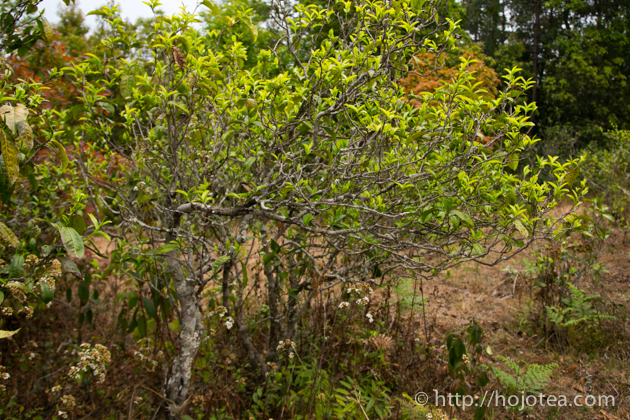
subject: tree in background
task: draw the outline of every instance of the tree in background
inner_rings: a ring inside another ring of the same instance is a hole
[[[517,65],[523,68],[527,77],[532,77],[536,84],[528,96],[538,104],[538,111],[535,116],[539,127],[536,131],[545,137],[541,151],[548,145],[552,149],[563,149],[554,144],[553,132],[574,132],[577,149],[593,141],[605,141],[601,131],[617,127],[622,129],[630,127],[630,68],[627,51],[630,41],[628,29],[630,18],[630,3],[622,0],[596,1],[566,1],[558,0],[549,2],[518,0],[499,2],[492,0],[464,0],[461,5],[466,12],[463,25],[475,39],[483,43],[484,51],[495,60],[492,64],[497,71]],[[553,126],[566,127],[549,130]]]
[[[473,45],[469,46],[455,47],[446,52],[439,54],[433,52],[421,51],[413,57],[413,71],[404,79],[399,82],[408,92],[418,95],[424,92],[434,92],[457,79],[462,70],[461,65],[462,61],[470,62],[470,66],[466,67],[464,71],[468,72],[474,77],[479,89],[485,89],[488,96],[493,98],[497,95],[500,82],[496,72],[486,64],[487,57]]]
[[[76,61],[79,56],[83,55],[88,47],[88,42],[86,35],[89,30],[85,24],[83,15],[74,4],[59,11],[60,22],[52,28],[52,38],[49,42],[40,41],[35,43],[26,55],[11,54],[6,60],[12,71],[11,80],[17,84],[21,80],[29,80],[37,83],[41,83],[46,87],[39,93],[45,100],[44,106],[57,108],[68,107],[77,104],[77,90],[64,78],[51,78],[49,73],[52,69],[65,67]]]

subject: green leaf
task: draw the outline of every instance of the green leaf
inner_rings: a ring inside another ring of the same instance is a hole
[[[166,244],[154,250],[152,253],[158,255],[170,252],[179,249],[179,246],[176,244]]]
[[[82,237],[71,227],[59,226],[59,230],[64,247],[70,256],[76,258],[82,258],[84,255],[84,245]]]
[[[139,299],[138,295],[136,292],[129,297],[128,304],[130,309],[133,309],[136,305]]]
[[[1,237],[10,244],[14,247],[17,248],[19,247],[19,241],[17,237],[15,235],[4,223],[0,222],[0,237]]]
[[[568,187],[571,188],[578,177],[580,173],[580,168],[576,168],[567,174],[566,173],[564,180]]]
[[[313,218],[313,215],[309,213],[307,213],[302,217],[302,221],[305,226],[307,226]]]
[[[181,103],[174,101],[168,101],[168,104],[176,107],[182,110],[184,113],[189,114],[189,112],[187,108]]]
[[[70,227],[72,228],[80,235],[84,232],[86,228],[86,224],[84,218],[77,214],[75,214],[70,217],[69,226]]]
[[[12,185],[17,179],[19,171],[18,151],[13,140],[9,139],[4,131],[0,130],[0,139],[2,155],[5,166],[7,176],[9,185]]]
[[[99,106],[110,114],[114,114],[115,113],[115,109],[113,105],[111,103],[103,101],[99,101],[101,102],[97,102],[98,107]]]
[[[66,151],[63,145],[55,140],[52,140],[52,142],[55,146],[57,149],[58,154],[62,162],[61,169],[64,170],[67,168],[68,164],[69,161],[67,156]]]
[[[472,255],[475,256],[483,255],[485,253],[485,249],[480,245],[481,244],[475,243],[472,248]]]
[[[507,166],[513,170],[515,172],[518,167],[519,162],[519,158],[518,154],[514,153],[509,156]]]
[[[43,31],[44,39],[48,44],[52,43],[54,39],[54,35],[53,30],[50,24],[46,18],[42,17],[41,20]]]
[[[139,334],[143,337],[146,337],[147,333],[147,321],[145,317],[141,316],[137,318],[137,326]]]
[[[249,22],[246,23],[252,33],[254,39],[254,43],[255,42],[258,36],[258,32],[257,27]]]
[[[100,9],[97,9],[87,13],[86,16],[94,15],[99,16],[107,16],[107,14],[104,10]]]
[[[521,219],[517,219],[514,221],[514,225],[519,232],[526,238],[529,237],[529,233],[527,229],[525,227],[520,220]]]
[[[215,275],[221,265],[230,260],[230,257],[228,256],[222,256],[218,258],[212,263],[212,269],[213,275]]]
[[[77,275],[79,278],[83,278],[82,274],[80,270],[74,261],[64,256],[58,256],[57,259],[61,264],[62,269],[66,272],[69,273]]]
[[[221,12],[218,6],[213,2],[209,0],[204,0],[200,3],[203,5],[209,8],[215,16],[219,16],[221,13]]]
[[[256,161],[256,157],[250,157],[244,162],[243,166],[245,170],[249,169],[255,162]]]
[[[25,121],[20,121],[17,125],[18,136],[22,142],[26,150],[30,151],[33,147],[33,139],[34,137],[32,129],[29,124]]]
[[[244,289],[246,288],[248,283],[248,279],[247,268],[244,262],[241,262],[242,276],[242,288]],[[0,302],[1,304],[1,300]]]
[[[82,304],[85,305],[89,299],[89,287],[84,283],[80,283],[78,287],[78,295],[80,299]]]
[[[41,289],[42,293],[41,297],[42,301],[46,304],[52,301],[54,297],[54,289],[51,289],[47,284],[43,283],[41,283]]]
[[[1,290],[0,293],[0,305],[4,300],[4,294]]]
[[[6,167],[3,159],[0,159],[0,200],[5,203],[9,201],[13,192],[15,188],[15,184],[11,185],[9,182],[8,176],[6,171]]]
[[[133,75],[125,75],[121,77],[120,86],[120,92],[122,96],[126,98],[127,97],[131,96],[133,89],[135,86],[135,76]]]
[[[143,297],[142,300],[146,311],[150,318],[157,319],[157,315],[155,306],[153,301],[147,297]]]
[[[10,331],[0,330],[0,339],[10,337],[17,333],[20,329],[14,331]]]
[[[21,277],[23,273],[24,255],[14,254],[11,259],[9,269],[9,277],[14,278]]]
[[[486,418],[486,414],[487,408],[486,406],[477,407],[474,413],[473,420],[482,420]]]
[[[474,225],[472,220],[470,216],[458,210],[452,210],[452,212],[451,213],[455,215],[469,227],[473,227]]]

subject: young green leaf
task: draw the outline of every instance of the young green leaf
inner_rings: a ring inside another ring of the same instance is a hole
[[[57,149],[58,154],[62,162],[61,169],[64,170],[67,168],[68,164],[69,161],[67,156],[66,151],[63,145],[55,140],[52,140],[52,142],[55,146]]]
[[[221,265],[230,260],[230,257],[228,256],[222,256],[218,258],[212,263],[212,268],[213,276],[217,272]]]
[[[153,251],[154,254],[158,255],[177,250],[179,248],[177,244],[166,244],[162,246]]]
[[[519,158],[518,154],[514,153],[509,156],[507,166],[511,168],[515,172],[518,167],[519,162]]]

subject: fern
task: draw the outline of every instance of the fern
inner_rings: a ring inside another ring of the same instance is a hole
[[[511,372],[507,372],[502,370],[497,367],[491,367],[495,376],[505,389],[510,392],[518,392],[539,393],[549,383],[553,374],[553,370],[559,366],[556,364],[543,365],[533,364],[528,364],[522,360],[523,365],[521,368],[520,364],[498,355],[497,357],[509,368]]]
[[[600,295],[586,295],[584,291],[579,289],[569,282],[564,282],[569,292],[569,297],[562,299],[562,302],[567,306],[563,309],[553,306],[546,307],[546,313],[550,322],[562,327],[570,327],[585,324],[589,326],[597,320],[608,319],[614,319],[614,316],[606,315],[598,313],[597,309],[593,307],[593,303],[601,299]]]

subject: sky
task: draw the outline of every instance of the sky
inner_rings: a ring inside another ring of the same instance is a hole
[[[148,17],[152,16],[152,12],[149,6],[143,3],[143,0],[117,0],[116,3],[120,4],[121,14],[124,20],[135,22],[138,17]],[[162,6],[159,7],[164,11],[166,15],[171,15],[180,11],[182,4],[190,11],[194,10],[198,3],[198,0],[161,0]],[[44,15],[51,24],[56,24],[59,20],[56,12],[61,8],[65,6],[62,0],[43,0],[39,6],[40,10],[45,9]],[[75,3],[84,15],[108,3],[108,0],[76,0]],[[96,24],[96,16],[86,16],[86,24],[93,29]],[[198,10],[206,9],[202,5]]]

